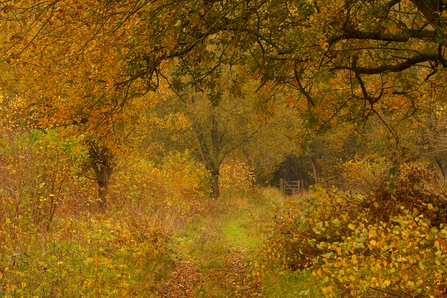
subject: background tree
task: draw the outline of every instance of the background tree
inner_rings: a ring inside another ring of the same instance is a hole
[[[219,178],[221,165],[227,158],[245,144],[252,141],[262,128],[263,124],[258,121],[255,113],[253,104],[242,95],[231,92],[231,86],[225,85],[222,80],[221,84],[216,84],[214,89],[195,92],[189,88],[181,90],[177,89],[171,96],[169,110],[164,106],[166,117],[181,114],[188,123],[188,130],[184,131],[183,137],[179,140],[174,133],[169,141],[174,147],[182,150],[189,149],[202,161],[212,177],[213,196],[217,198],[220,194],[219,187]],[[213,102],[209,99],[213,96],[218,97]],[[227,79],[231,75],[227,73]]]
[[[271,94],[267,92],[254,92],[257,85],[255,81],[249,81],[244,84],[238,82],[238,86],[232,87],[233,77],[240,75],[235,69],[222,75],[222,82],[216,84],[213,90],[205,89],[194,92],[191,87],[178,88],[166,92],[165,97],[154,110],[160,120],[158,124],[159,132],[153,131],[158,135],[151,138],[150,142],[158,141],[166,145],[166,150],[176,150],[181,152],[187,149],[200,161],[204,163],[207,169],[212,174],[213,193],[216,197],[219,192],[219,179],[221,165],[229,159],[238,159],[244,161],[254,172],[256,176],[265,175],[270,178],[275,168],[283,159],[286,154],[293,152],[296,147],[294,140],[301,128],[301,124],[290,104],[288,107],[283,94]],[[258,106],[259,101],[269,105],[268,109]],[[219,96],[214,105],[210,96]],[[270,108],[270,113],[264,112]]]
[[[122,154],[121,150],[134,126],[142,107],[137,99],[143,97],[147,108],[151,101],[140,81],[125,85],[118,83],[128,58],[130,41],[123,42],[121,33],[117,31],[122,20],[119,11],[127,6],[106,5],[90,2],[56,2],[51,4],[37,3],[35,7],[29,8],[30,2],[24,1],[5,7],[4,14],[18,13],[16,20],[21,20],[20,25],[12,20],[4,22],[5,59],[12,67],[6,65],[9,76],[3,78],[2,82],[6,90],[15,90],[27,101],[28,116],[32,119],[34,126],[41,129],[59,127],[62,133],[75,134],[86,146],[90,155],[85,164],[87,176],[97,183],[101,209],[106,205],[107,191],[112,173],[118,165],[116,156]],[[114,37],[108,34],[112,31],[116,31]],[[94,12],[95,7],[105,9]],[[64,38],[69,31],[70,39]],[[132,100],[132,107],[126,104]]]
[[[298,112],[312,128],[323,131],[328,127],[344,121],[352,121],[358,124],[375,115],[384,122],[386,116],[399,111],[400,119],[409,118],[416,109],[424,109],[429,100],[442,100],[444,91],[444,4],[427,0],[355,1],[328,2],[324,0],[308,2],[276,0],[264,1],[146,1],[86,2],[66,1],[30,3],[26,0],[6,3],[3,13],[5,37],[3,41],[3,60],[18,65],[25,65],[30,72],[38,74],[34,82],[44,92],[39,99],[51,106],[57,98],[86,99],[90,108],[94,107],[103,116],[120,109],[133,97],[158,88],[161,77],[173,72],[170,66],[175,65],[174,77],[189,76],[189,84],[195,88],[212,87],[223,65],[239,65],[249,70],[261,82],[259,90],[273,81],[276,88],[289,88],[288,93],[298,98]],[[105,99],[111,99],[109,107],[96,108]],[[82,119],[80,111],[75,117]],[[218,100],[214,95],[209,100]]]

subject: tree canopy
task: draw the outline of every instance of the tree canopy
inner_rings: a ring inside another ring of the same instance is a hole
[[[2,10],[3,27],[2,60],[26,66],[36,74],[33,88],[41,87],[48,102],[51,91],[56,90],[58,96],[87,99],[92,105],[110,97],[111,103],[102,109],[102,115],[117,109],[131,98],[157,88],[161,80],[170,74],[174,84],[176,77],[187,75],[194,79],[189,83],[199,89],[216,83],[222,65],[241,65],[260,81],[259,89],[268,84],[287,89],[290,94],[295,94],[299,108],[316,128],[346,120],[362,122],[372,115],[381,117],[388,112],[402,118],[409,117],[414,110],[424,107],[444,94],[445,40],[445,23],[444,2],[440,0],[342,1],[238,0],[166,1],[7,1]],[[174,71],[171,67],[174,59],[177,63]]]

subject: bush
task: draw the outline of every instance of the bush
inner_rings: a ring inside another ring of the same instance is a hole
[[[252,172],[247,165],[239,160],[233,160],[225,162],[221,166],[220,175],[219,179],[220,189],[222,193],[227,193],[237,191],[247,191],[249,187],[253,185],[254,181],[254,176]]]
[[[11,297],[151,297],[157,290],[157,279],[166,274],[172,263],[167,246],[169,240],[163,227],[148,221],[146,216],[128,216],[119,213],[114,215],[102,216],[92,216],[88,222],[84,219],[70,216],[54,219],[54,230],[49,234],[29,233],[21,235],[21,242],[16,245],[7,242],[1,249],[7,253],[0,260],[0,296]]]
[[[121,169],[114,174],[110,189],[111,203],[116,205],[120,208],[141,208],[155,212],[176,215],[186,219],[202,209],[201,204],[202,199],[208,198],[210,191],[210,176],[203,165],[193,160],[187,152],[183,153],[175,153],[164,157],[158,165],[150,161],[138,157],[128,158],[129,162],[121,167]]]
[[[384,158],[376,158],[372,160],[372,158],[356,158],[341,165],[341,169],[343,182],[342,182],[343,188],[355,192],[366,192],[376,187],[379,187],[388,173],[388,171],[392,164]]]
[[[278,222],[262,253],[266,268],[273,268],[279,266],[285,270],[298,272],[311,269],[313,275],[323,283],[322,290],[328,297],[339,295],[349,295],[353,297],[380,292],[388,295],[413,297],[422,294],[426,296],[440,297],[447,293],[447,242],[447,231],[445,227],[447,203],[444,197],[429,192],[427,185],[434,182],[434,174],[421,164],[405,164],[398,169],[391,167],[387,174],[383,174],[381,181],[362,194],[352,195],[340,192],[336,189],[328,191],[318,187],[313,189],[313,198],[304,200],[305,210],[290,209],[287,216]]]
[[[78,176],[80,172],[80,166],[87,155],[81,144],[74,138],[62,137],[57,130],[30,130],[17,128],[9,130],[3,126],[3,136],[0,140],[0,204],[4,219],[12,220],[19,224],[18,218],[26,225],[29,221],[47,230],[60,203],[69,200],[72,194],[78,190],[83,183],[82,179]]]

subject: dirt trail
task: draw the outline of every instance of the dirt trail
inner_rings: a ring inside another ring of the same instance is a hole
[[[247,278],[247,269],[244,263],[247,253],[247,249],[239,246],[231,246],[221,259],[225,260],[218,266],[206,269],[200,269],[200,260],[186,257],[178,261],[167,280],[163,284],[163,289],[160,297],[166,298],[183,297],[187,298],[192,297],[262,297],[262,286],[251,278]]]

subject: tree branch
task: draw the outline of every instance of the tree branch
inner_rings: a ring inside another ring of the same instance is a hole
[[[388,72],[400,72],[409,68],[417,64],[427,62],[441,62],[442,65],[447,61],[442,57],[438,57],[440,56],[436,53],[432,54],[423,54],[408,58],[403,62],[393,65],[384,65],[377,67],[367,68],[369,67],[362,67],[354,66],[350,67],[348,66],[335,66],[330,69],[332,70],[349,70],[359,74],[378,74]]]
[[[294,73],[297,84],[300,92],[305,96],[309,103],[313,106],[315,106],[315,103],[308,92],[305,89],[301,83],[300,76],[300,75],[295,67],[294,69]]]

